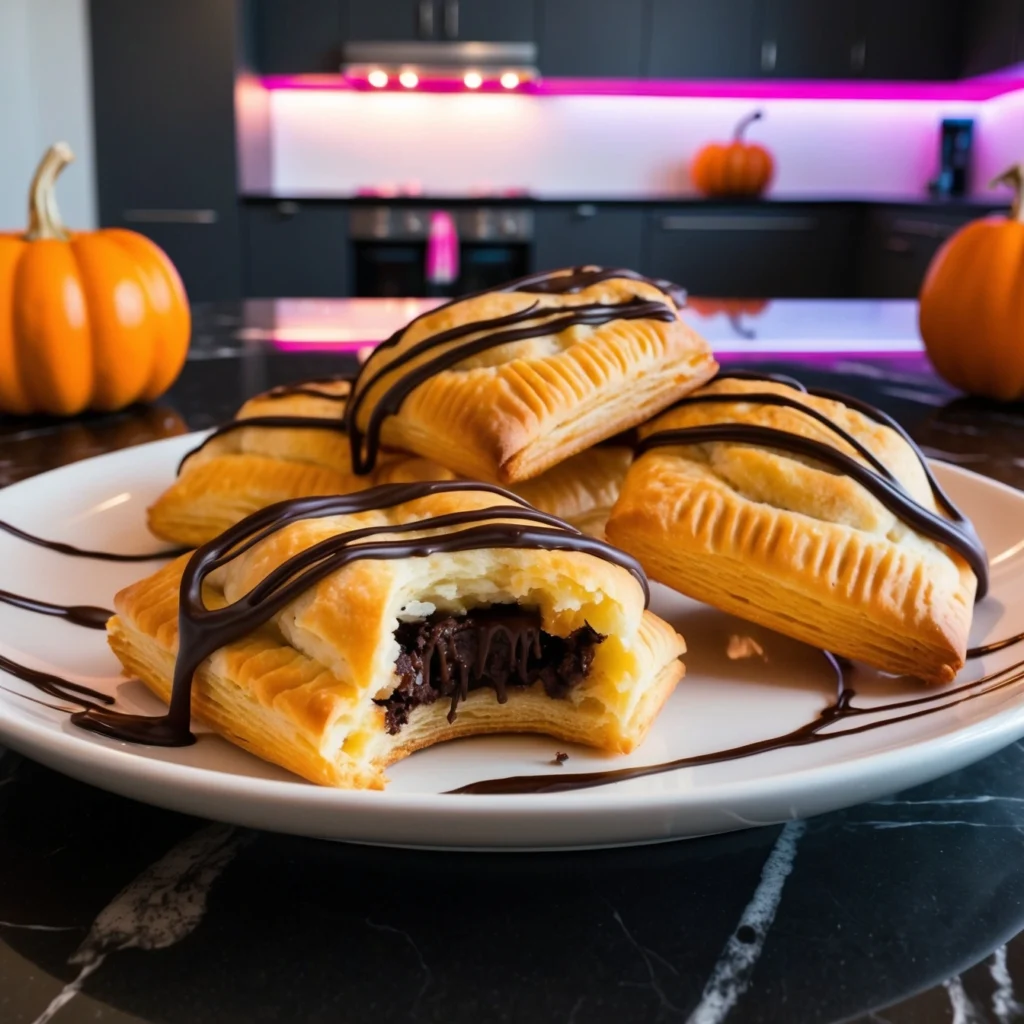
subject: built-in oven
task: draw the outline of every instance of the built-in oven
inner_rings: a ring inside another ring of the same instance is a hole
[[[441,210],[425,206],[376,205],[352,209],[350,216],[350,235],[354,272],[354,295],[370,297],[419,297],[431,295],[454,295],[482,290],[526,274],[530,271],[533,216],[529,208],[486,206]]]

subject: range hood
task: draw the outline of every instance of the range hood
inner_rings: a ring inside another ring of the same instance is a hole
[[[361,41],[344,44],[342,73],[351,80],[380,88],[397,81],[407,88],[414,88],[421,81],[460,81],[470,88],[499,83],[508,90],[538,78],[536,43],[530,42],[493,43],[489,42]]]

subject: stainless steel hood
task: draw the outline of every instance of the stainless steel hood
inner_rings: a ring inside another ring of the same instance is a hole
[[[375,71],[382,71],[392,76],[409,70],[422,77],[455,78],[474,72],[484,77],[496,78],[504,74],[512,74],[525,82],[538,77],[536,44],[532,42],[493,43],[489,42],[375,41],[345,43],[343,54],[342,73],[363,78]]]

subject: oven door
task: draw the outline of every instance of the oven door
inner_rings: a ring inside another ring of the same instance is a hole
[[[426,295],[425,274],[426,245],[422,242],[359,241],[354,244],[354,294],[359,297],[420,297]]]
[[[481,243],[463,242],[460,248],[460,274],[456,293],[473,293],[493,288],[525,275],[529,272],[530,250],[528,243]]]

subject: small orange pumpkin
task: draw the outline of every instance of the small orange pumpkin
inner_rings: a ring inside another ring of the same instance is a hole
[[[933,258],[919,295],[919,328],[930,359],[937,372],[952,385],[968,393],[1008,401],[1024,398],[1024,205],[1024,167],[1017,165],[994,180],[991,185],[1008,184],[1015,190],[1010,217],[988,217],[969,223],[946,241]]]
[[[708,318],[723,312],[726,316],[743,315],[757,316],[768,308],[770,301],[766,299],[723,299],[688,297],[687,308],[693,309],[698,315],[704,318]]]
[[[769,151],[762,145],[745,141],[744,133],[751,124],[763,118],[763,111],[757,110],[741,120],[736,127],[732,141],[726,144],[710,143],[698,151],[691,165],[691,178],[696,188],[703,194],[714,197],[760,196],[767,188],[774,173],[774,161]]]
[[[74,157],[67,145],[60,142],[46,151],[30,188],[28,232],[0,234],[0,413],[73,415],[87,409],[110,412],[140,400],[149,402],[164,392],[180,374],[189,344],[190,316],[185,290],[173,265],[160,248],[140,234],[119,228],[77,233],[68,231],[61,222],[54,196],[55,178]]]

